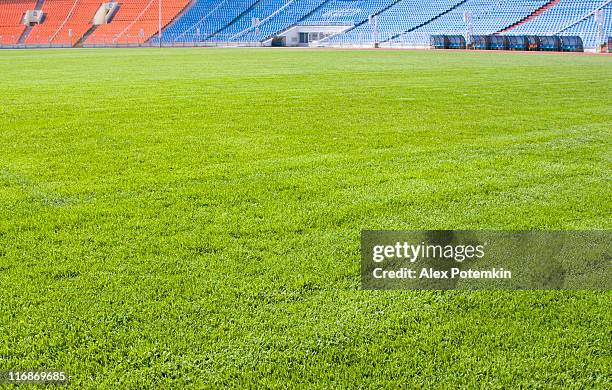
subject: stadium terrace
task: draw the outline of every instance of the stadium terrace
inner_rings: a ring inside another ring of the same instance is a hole
[[[612,46],[612,1],[606,0],[311,0],[124,0],[113,1],[92,0],[11,0],[0,3],[0,48],[48,47],[128,47],[151,46],[283,46],[324,47],[378,47],[501,50],[588,51],[610,51]]]

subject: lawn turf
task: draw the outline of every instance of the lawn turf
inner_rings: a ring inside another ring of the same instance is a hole
[[[320,388],[455,387],[507,388],[521,386],[587,388],[611,386],[611,292],[395,291],[359,291],[360,229],[611,229],[612,57],[476,52],[217,49],[0,50],[0,370],[58,368],[69,370],[72,388],[295,387]]]

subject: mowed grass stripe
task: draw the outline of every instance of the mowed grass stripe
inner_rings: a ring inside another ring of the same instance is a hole
[[[71,371],[73,388],[288,387],[514,387],[519,386],[608,387],[610,367],[610,292],[367,292],[359,290],[359,231],[365,229],[610,229],[612,105],[612,62],[609,57],[400,51],[128,49],[0,51],[0,142],[0,334],[0,369],[62,367]]]

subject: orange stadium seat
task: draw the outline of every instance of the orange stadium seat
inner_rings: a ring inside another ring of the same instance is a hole
[[[75,45],[93,26],[92,21],[95,14],[102,4],[110,0],[44,0],[42,7],[45,17],[42,23],[33,27],[25,40],[25,44],[38,45],[52,44],[57,45]],[[87,39],[86,43],[100,44],[137,43],[143,43],[158,31],[159,0],[119,0],[119,9],[109,24],[98,26]],[[26,28],[20,24],[24,11],[35,8],[36,0],[7,0],[9,5],[2,4],[0,18],[0,32],[3,37],[0,43],[9,44],[17,43]],[[162,17],[163,28],[174,19],[188,4],[190,0],[163,0]]]
[[[22,23],[23,16],[27,10],[32,10],[36,7],[37,0],[2,0],[0,10],[0,45],[5,44],[10,45],[18,43],[18,42],[26,28]]]
[[[96,45],[107,44],[111,45],[116,44],[138,44],[146,41],[158,32],[159,4],[159,0],[118,0],[120,7],[113,19],[111,23],[99,26],[86,40],[84,44]],[[163,0],[162,17],[162,27],[168,25],[188,4],[190,0]]]
[[[100,0],[78,0],[73,12],[70,17],[63,26],[57,32],[54,40],[61,42],[70,42],[73,44],[79,41],[86,32],[93,26],[92,21],[95,14],[100,7],[102,3],[107,2]],[[70,30],[72,30],[72,36],[68,35]]]
[[[94,15],[100,6],[105,1],[101,0],[45,0],[42,10],[45,14],[44,22],[35,26],[29,34],[26,40],[26,44],[67,44],[71,45],[77,42],[92,26],[91,22]],[[72,29],[72,36],[71,38],[69,32]]]

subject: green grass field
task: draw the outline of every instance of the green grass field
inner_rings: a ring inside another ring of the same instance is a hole
[[[62,368],[70,372],[72,388],[351,388],[476,387],[611,388],[612,293],[606,292],[538,291],[363,291],[359,289],[360,229],[611,229],[612,107],[612,57],[503,53],[226,49],[108,50],[0,51],[0,370]]]

